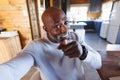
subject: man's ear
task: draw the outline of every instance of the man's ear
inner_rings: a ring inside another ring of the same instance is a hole
[[[44,25],[43,28],[46,32],[47,30],[47,29]]]

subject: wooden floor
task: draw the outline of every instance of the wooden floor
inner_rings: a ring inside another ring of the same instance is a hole
[[[101,38],[100,37],[98,34],[94,33],[85,33],[85,39],[86,43],[92,47],[94,49],[98,51],[101,50],[106,50],[106,45],[110,42],[108,42],[105,40]]]

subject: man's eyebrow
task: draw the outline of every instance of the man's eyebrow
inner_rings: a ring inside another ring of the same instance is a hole
[[[67,16],[63,17],[65,19],[68,17],[65,17]]]
[[[54,23],[59,23],[59,20],[53,19]],[[67,20],[67,19],[66,15],[65,18],[64,16],[62,20]]]
[[[64,16],[64,20],[67,20],[69,18],[65,17]]]
[[[54,22],[56,25],[59,24],[59,21],[54,21]]]

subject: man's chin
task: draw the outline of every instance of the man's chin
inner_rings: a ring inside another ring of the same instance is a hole
[[[57,36],[53,36],[49,35],[49,38],[52,42],[57,43],[61,43],[63,39],[63,36],[65,36],[65,34],[63,35],[64,34]]]

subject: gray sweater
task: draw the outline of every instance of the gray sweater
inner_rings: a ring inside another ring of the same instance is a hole
[[[70,58],[64,55],[64,54],[61,50],[57,49],[57,48],[59,44],[51,42],[48,38],[38,39],[35,40],[30,42],[15,58],[5,63],[0,65],[0,80],[20,80],[30,69],[33,65],[37,66],[40,70],[40,72],[42,80],[87,80],[86,76],[92,76],[91,74],[85,73],[89,71],[87,70],[88,69],[93,69],[94,72],[96,69],[101,67],[101,56],[94,50],[83,41],[81,40],[80,36],[77,35],[76,38],[76,40],[80,42],[80,44],[84,44],[88,49],[88,54],[86,59],[82,61],[77,58]],[[87,79],[90,80],[100,80],[93,77],[92,78],[94,79]],[[86,68],[89,67],[88,66],[92,68]],[[89,70],[90,71],[92,70]]]

